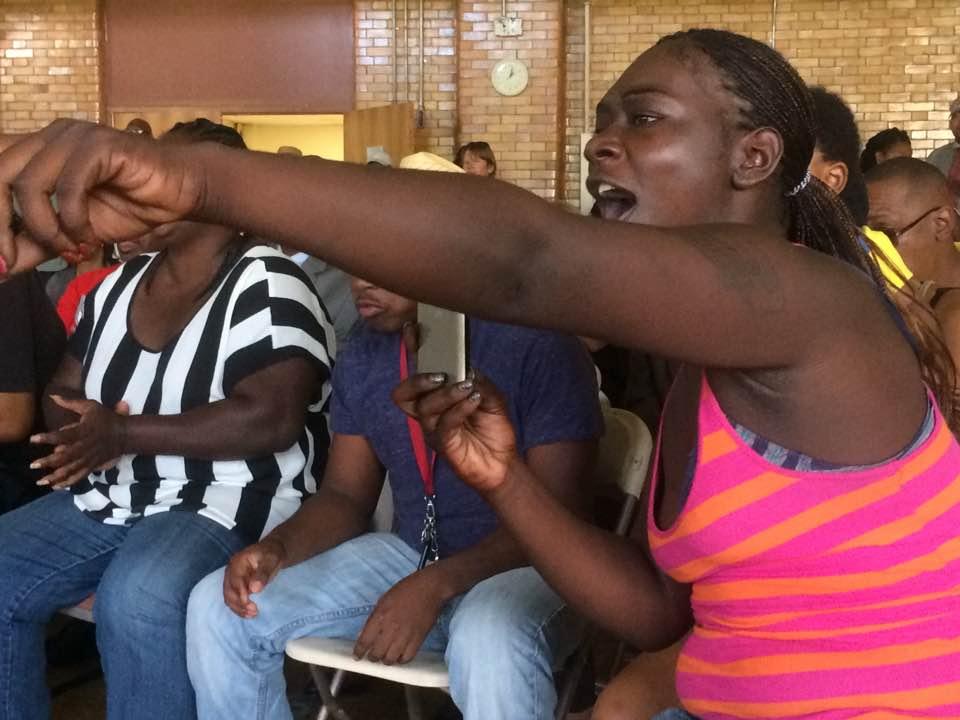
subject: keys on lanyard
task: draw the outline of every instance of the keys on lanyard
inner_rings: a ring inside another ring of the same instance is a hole
[[[436,509],[436,496],[434,484],[434,475],[436,460],[436,453],[428,452],[423,431],[418,422],[408,416],[407,424],[416,462],[424,487],[425,514],[421,538],[422,550],[418,570],[439,559],[439,540],[438,519]],[[401,336],[400,347],[400,377],[403,382],[410,376],[406,349]]]
[[[418,570],[423,568],[439,559],[439,537],[435,503],[436,495],[424,496],[425,504],[425,513],[424,524],[421,536],[422,551],[418,566]]]

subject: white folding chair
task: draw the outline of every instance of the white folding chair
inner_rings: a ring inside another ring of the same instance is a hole
[[[391,666],[353,658],[354,641],[313,637],[305,637],[287,642],[286,652],[290,657],[309,664],[311,673],[321,697],[322,705],[317,719],[351,720],[336,699],[346,673],[350,672],[393,681],[404,685],[409,720],[422,720],[423,716],[415,688],[448,689],[449,681],[443,655],[439,653],[421,652],[409,663]],[[624,535],[629,531],[645,480],[652,450],[652,440],[649,430],[641,419],[626,410],[605,408],[604,413],[606,431],[600,442],[596,474],[597,488],[614,484],[622,491],[624,498],[615,529],[616,534]],[[565,667],[565,677],[559,694],[556,715],[558,720],[565,718],[590,651],[593,632],[585,632],[585,640]],[[331,681],[322,668],[335,671]]]

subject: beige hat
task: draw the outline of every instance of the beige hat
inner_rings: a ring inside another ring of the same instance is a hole
[[[431,171],[465,173],[463,169],[452,162],[444,158],[429,152],[419,152],[402,158],[399,164],[399,168]]]

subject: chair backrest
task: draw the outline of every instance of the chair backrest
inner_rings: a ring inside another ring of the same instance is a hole
[[[652,435],[643,420],[627,410],[613,408],[604,408],[605,433],[600,440],[596,472],[597,483],[616,485],[625,495],[624,503],[615,531],[621,535],[627,532],[632,521],[635,508],[644,486],[653,449]]]

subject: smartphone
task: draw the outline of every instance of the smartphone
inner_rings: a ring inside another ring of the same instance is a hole
[[[466,379],[468,367],[468,343],[467,320],[463,314],[419,302],[417,312],[420,344],[417,355],[417,373],[445,373],[449,382],[459,382]]]

